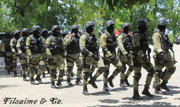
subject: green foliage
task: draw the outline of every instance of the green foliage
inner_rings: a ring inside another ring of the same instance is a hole
[[[174,40],[174,38],[173,34],[170,34],[168,35],[171,42],[172,44]]]

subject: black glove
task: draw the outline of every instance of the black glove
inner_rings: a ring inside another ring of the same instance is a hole
[[[20,57],[20,60],[24,59],[24,54],[21,53],[19,59]]]
[[[173,43],[169,42],[169,47],[173,47]]]
[[[30,63],[33,57],[31,54],[29,57],[29,61]]]
[[[99,56],[95,54],[93,54],[92,57],[97,61],[99,61]]]
[[[114,61],[115,59],[116,58],[112,55],[113,56],[110,56],[111,61]]]
[[[131,58],[132,57],[128,54],[126,54],[126,57],[129,61]]]
[[[167,58],[163,53],[162,57],[165,64],[169,61],[168,60]]]
[[[146,55],[143,57],[142,56],[143,60],[147,63],[145,64],[150,64],[150,62]]]
[[[49,61],[54,61],[54,59],[52,55],[49,55]]]

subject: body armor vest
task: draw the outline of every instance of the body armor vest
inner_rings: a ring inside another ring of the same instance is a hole
[[[107,37],[107,48],[111,53],[115,53],[115,49],[117,45],[116,44],[116,39],[114,34],[112,35],[108,35],[110,34],[106,33]]]
[[[91,52],[94,54],[99,54],[99,47],[96,42],[97,40],[95,36],[96,35],[91,35],[91,37],[88,33],[87,35],[87,32],[85,33],[86,37],[86,48]]]
[[[20,39],[20,43],[21,47],[20,48],[23,53],[27,52],[26,51],[26,38],[22,37]]]
[[[4,40],[5,46],[5,52],[11,52],[10,41],[12,39],[6,39]]]
[[[36,38],[32,35],[29,36],[31,41],[30,42],[30,49],[32,53],[42,53],[42,47],[43,49],[42,45],[42,42],[40,37],[38,38]]]
[[[64,53],[64,49],[63,45],[62,40],[61,38],[56,38],[56,39],[52,37],[54,36],[50,36],[51,42],[49,48],[51,52],[52,55],[59,54],[60,54]]]
[[[67,53],[76,53],[80,52],[79,41],[79,35],[78,37],[77,35],[73,37],[73,41],[68,45],[66,49],[67,49]],[[70,35],[69,34],[69,36],[70,36]]]
[[[18,51],[16,47],[17,41],[14,37],[13,40],[13,48],[14,48],[17,53]]]
[[[131,37],[130,35],[127,36],[123,33],[120,34],[123,36],[123,40],[121,41],[123,41],[123,45],[125,49],[128,53],[131,51],[133,51],[133,47]]]

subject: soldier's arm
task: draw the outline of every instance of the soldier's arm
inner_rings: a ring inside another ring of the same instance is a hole
[[[13,46],[13,39],[10,40],[10,45],[12,53],[15,53],[16,52]]]
[[[106,57],[110,57],[112,55],[110,51],[108,50],[106,46],[107,44],[107,35],[106,34],[102,34],[100,38],[100,45],[104,52],[105,52],[106,56]]]
[[[66,35],[63,40],[63,45],[66,46],[67,46],[72,42],[71,37],[68,36],[70,35]]]
[[[28,56],[33,55],[31,54],[30,45],[30,41],[31,43],[30,37],[27,37],[26,42],[26,52]]]
[[[135,33],[132,38],[132,43],[135,50],[135,51],[139,57],[144,57],[144,53],[143,52],[140,48],[140,39],[141,39],[139,34],[137,33]]]
[[[161,49],[161,44],[160,37],[161,37],[159,33],[154,33],[152,39],[153,37],[153,44],[155,53],[159,55],[159,54],[163,52],[162,47]]]
[[[1,52],[5,52],[5,43],[6,42],[2,41],[0,49],[1,48],[0,52],[1,50]]]
[[[86,35],[82,35],[80,38],[79,43],[80,48],[83,54],[84,51],[87,51],[88,55],[88,56],[92,56],[93,54],[93,53],[89,51],[86,47]]]
[[[23,53],[22,52],[20,48],[21,46],[21,38],[19,38],[17,42],[16,48],[17,48],[19,54]]]
[[[51,41],[51,39],[49,38],[47,38],[45,43],[46,45],[46,52],[48,56],[51,55],[50,49],[49,48]]]
[[[125,49],[123,43],[123,36],[121,35],[119,35],[117,39],[118,43],[118,46],[121,51],[124,55],[128,54],[128,53]]]

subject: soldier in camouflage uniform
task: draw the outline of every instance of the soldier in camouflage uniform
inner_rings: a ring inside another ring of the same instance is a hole
[[[7,75],[8,73],[9,75],[12,68],[12,54],[10,46],[10,40],[11,40],[13,36],[13,32],[7,32],[6,34],[6,38],[2,40],[1,47],[1,51],[3,52],[3,56],[6,57],[5,60],[6,67],[7,71]]]
[[[36,84],[34,82],[34,73],[37,66],[38,64],[39,66],[39,67],[36,79],[37,79],[39,83],[43,83],[42,82],[40,77],[41,75],[45,70],[45,63],[42,61],[40,60],[44,60],[42,58],[43,50],[44,46],[43,48],[43,42],[42,38],[40,34],[40,26],[36,25],[32,27],[32,31],[33,33],[31,36],[30,34],[28,38],[27,36],[26,43],[26,52],[28,57],[29,69],[28,69],[30,73],[30,80],[32,85]]]
[[[67,70],[67,80],[68,86],[72,86],[71,79],[71,74],[73,70],[74,62],[75,62],[78,68],[77,69],[77,78],[75,83],[78,85],[82,85],[81,80],[80,82],[81,75],[83,68],[82,58],[80,54],[79,39],[80,38],[78,34],[78,26],[76,25],[72,25],[71,28],[71,34],[65,36],[63,40],[63,44],[66,46],[66,50],[67,54],[66,54]]]
[[[19,53],[18,55],[18,51],[16,47],[17,42],[21,35],[20,34],[20,30],[15,30],[14,32],[14,36],[11,40],[10,42],[11,50],[13,54],[13,63],[12,64],[14,75],[15,78],[17,75],[16,66],[17,68],[17,60]]]
[[[106,91],[110,91],[111,90],[108,86],[107,82],[109,82],[110,86],[113,87],[114,87],[112,80],[114,79],[114,77],[118,75],[118,73],[122,72],[124,69],[122,65],[122,64],[117,56],[116,49],[117,44],[116,43],[116,39],[114,33],[114,22],[112,20],[108,20],[105,24],[105,26],[107,29],[107,31],[106,31],[101,35],[100,40],[100,44],[102,48],[103,52],[104,62],[106,69],[104,73],[103,80],[104,84],[104,88]],[[110,63],[114,65],[116,68],[113,72],[111,76],[108,78],[107,78],[109,74]]]
[[[46,49],[47,47],[46,51],[48,58],[48,64],[49,62],[51,72],[50,72],[51,88],[56,88],[54,81],[56,73],[56,70],[58,66],[59,71],[60,69],[59,74],[58,81],[56,85],[60,88],[63,87],[62,82],[61,84],[64,74],[64,69],[65,65],[64,60],[64,49],[62,41],[63,40],[59,37],[60,33],[60,29],[58,25],[53,25],[51,31],[52,31],[52,35],[46,39],[45,45],[46,43]]]
[[[128,23],[124,23],[122,26],[123,32],[119,35],[117,39],[118,43],[119,51],[118,49],[120,61],[122,62],[124,69],[125,70],[121,72],[120,77],[121,78],[120,81],[120,86],[128,86],[130,85],[127,79],[133,70],[133,64],[132,55],[133,49],[131,37],[132,36],[128,35],[130,27],[130,24]],[[129,67],[129,68],[126,74],[123,73],[126,71],[126,63]]]
[[[176,62],[172,59],[174,59],[171,54],[170,50],[172,50],[173,45],[170,41],[168,36],[165,32],[165,31],[167,24],[167,19],[163,17],[162,17],[158,19],[157,23],[158,27],[154,30],[153,38],[153,42],[155,55],[154,54],[155,60],[155,69],[156,73],[155,78],[155,93],[157,94],[161,94],[165,93],[160,90],[163,89],[164,89],[168,91],[170,90],[166,85],[174,72],[175,72],[176,68],[174,62]],[[162,70],[165,66],[166,68],[166,69],[163,74],[162,71]],[[162,78],[163,81],[161,82],[160,78]]]
[[[141,77],[141,67],[142,67],[148,72],[145,83],[144,89],[142,93],[143,94],[148,96],[149,97],[153,97],[153,96],[149,91],[149,86],[152,80],[152,78],[154,74],[155,70],[154,70],[153,66],[150,61],[150,54],[151,50],[148,45],[148,41],[146,36],[145,33],[147,31],[148,27],[148,21],[144,19],[140,19],[137,23],[138,31],[134,32],[132,38],[132,42],[134,49],[134,67],[134,75],[135,73],[134,80],[134,92],[133,99],[137,99],[140,100],[143,98],[139,95],[138,90],[139,81]],[[148,51],[148,56],[147,54]]]
[[[90,68],[92,66],[97,67],[95,68],[99,68],[98,69],[96,73],[91,79],[89,82],[94,88],[97,88],[97,84],[96,86],[95,81],[105,70],[105,66],[104,66],[102,58],[99,55],[99,46],[97,44],[97,40],[94,34],[92,33],[94,29],[95,23],[91,21],[87,21],[85,25],[86,32],[82,35],[81,35],[79,44],[80,46],[81,51],[83,56],[84,72],[83,70],[84,75],[83,86],[83,94],[85,95],[89,95],[89,93],[87,89],[87,81],[89,77],[89,76],[92,71]]]
[[[23,81],[26,81],[26,73],[27,63],[28,65],[27,61],[26,46],[26,40],[29,34],[29,32],[27,28],[23,28],[22,31],[22,37],[18,39],[16,47],[18,51],[19,57],[21,64],[21,69],[23,77]]]

